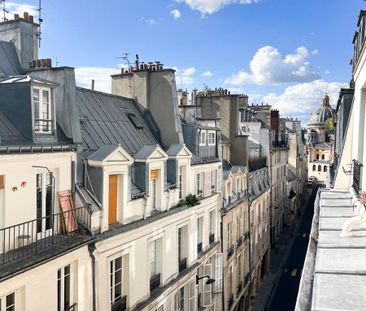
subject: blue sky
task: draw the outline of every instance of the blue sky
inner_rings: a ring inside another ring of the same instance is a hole
[[[90,79],[96,79],[96,88],[108,92],[110,83],[109,75],[117,70],[122,61],[116,57],[127,51],[132,63],[137,52],[143,62],[159,60],[167,66],[177,68],[177,86],[190,90],[195,87],[201,89],[206,85],[211,88],[224,87],[250,96],[250,101],[256,103],[267,102],[280,110],[282,115],[298,117],[306,122],[310,113],[321,101],[322,93],[328,92],[334,105],[340,87],[349,82],[352,70],[348,63],[352,56],[352,39],[356,26],[359,10],[366,7],[364,1],[358,0],[149,0],[112,0],[106,1],[84,0],[63,1],[43,0],[43,14],[44,18],[41,57],[50,57],[60,65],[75,66],[79,85],[90,87]],[[30,10],[38,4],[37,0],[14,0],[8,2],[8,8],[12,11]]]

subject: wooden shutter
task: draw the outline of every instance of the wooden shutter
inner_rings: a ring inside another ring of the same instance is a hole
[[[216,293],[221,292],[222,292],[223,288],[223,253],[217,253],[215,257],[215,277],[214,290]]]
[[[194,280],[189,283],[189,311],[196,311],[196,305],[197,307],[196,298],[196,281]]]
[[[4,176],[2,175],[0,175],[0,189],[4,189]]]
[[[207,285],[206,283],[207,279],[204,279],[203,291],[202,298],[202,306],[204,307],[208,307],[212,305],[212,284]],[[207,264],[203,265],[203,274],[204,276],[208,275],[211,279],[213,277],[212,272],[212,265],[210,264]]]
[[[211,188],[210,190],[211,184],[211,173],[210,171],[206,171],[204,175],[205,175],[204,182],[205,180],[204,189],[204,195],[205,197],[210,195],[211,193]]]

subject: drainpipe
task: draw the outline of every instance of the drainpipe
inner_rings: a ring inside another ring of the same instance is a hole
[[[222,311],[226,310],[225,309],[225,290],[224,292],[225,285],[224,287],[225,279],[224,274],[222,277]],[[224,258],[223,249],[223,215],[221,216],[220,231],[221,248],[221,252],[223,255]],[[223,260],[223,271],[224,269],[224,261],[227,259]]]
[[[93,243],[88,244],[88,248],[89,254],[91,258],[92,277],[92,310],[95,311],[96,311],[96,284],[95,265],[95,256],[93,253],[96,249],[95,242],[91,242]]]
[[[252,251],[251,234],[251,220],[250,216],[252,201],[250,200],[248,206],[248,221],[249,231],[248,229],[249,237],[249,274],[250,278],[249,295],[249,300],[251,300],[251,296],[252,276]]]

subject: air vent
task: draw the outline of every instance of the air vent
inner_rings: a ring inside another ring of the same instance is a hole
[[[133,124],[136,129],[143,129],[143,125],[134,113],[127,113],[127,116],[132,124]]]

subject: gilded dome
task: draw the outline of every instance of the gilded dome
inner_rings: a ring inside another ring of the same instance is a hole
[[[327,120],[335,117],[335,113],[329,102],[330,100],[328,95],[327,94],[323,97],[323,101],[318,110],[311,114],[311,116],[308,125],[317,124],[324,124]]]

